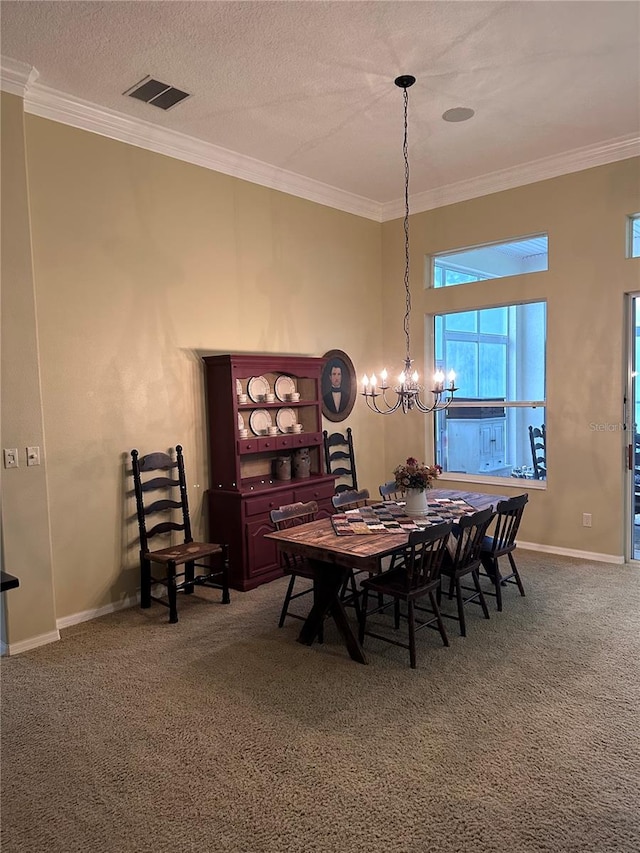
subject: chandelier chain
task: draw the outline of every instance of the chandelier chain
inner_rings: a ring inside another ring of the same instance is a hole
[[[410,264],[409,241],[409,169],[408,146],[408,90],[405,86],[403,90],[404,100],[404,126],[403,149],[405,180],[405,192],[404,197],[405,203],[404,226],[405,254],[405,265],[404,280],[406,300],[406,309],[404,319],[404,329],[406,341],[406,347],[407,359],[410,359],[410,318],[411,306],[410,283]]]

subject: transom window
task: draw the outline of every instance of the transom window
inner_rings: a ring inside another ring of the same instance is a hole
[[[453,286],[488,279],[519,275],[548,270],[548,236],[543,234],[517,240],[467,248],[462,250],[434,255],[432,259],[432,280],[434,288]]]
[[[640,214],[639,214],[629,217],[629,257],[633,258],[640,257]]]

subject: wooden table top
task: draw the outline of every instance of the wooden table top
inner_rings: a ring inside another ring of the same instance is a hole
[[[404,545],[408,540],[408,533],[392,534],[387,533],[363,535],[337,536],[329,518],[319,520],[280,531],[265,534],[265,538],[275,540],[280,549],[299,554],[306,557],[355,569],[376,572],[381,571],[381,559]],[[507,496],[467,492],[457,490],[437,489],[430,493],[440,497],[464,499],[476,509],[481,510],[489,506],[495,506],[499,500],[507,499]]]

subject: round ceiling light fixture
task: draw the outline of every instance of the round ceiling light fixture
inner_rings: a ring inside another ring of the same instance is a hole
[[[443,120],[450,122],[460,122],[468,120],[474,116],[475,112],[473,109],[465,107],[458,107],[449,109],[442,114]]]

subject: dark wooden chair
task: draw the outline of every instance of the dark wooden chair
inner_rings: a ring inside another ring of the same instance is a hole
[[[349,426],[344,434],[337,432],[329,434],[327,430],[323,430],[323,441],[326,470],[328,474],[333,474],[340,482],[336,482],[335,489],[336,493],[348,490],[358,490],[358,485],[352,431]]]
[[[494,592],[484,592],[497,598],[497,611],[502,611],[502,587],[509,583],[517,585],[521,595],[526,596],[513,555],[516,545],[516,537],[525,507],[528,501],[528,495],[524,494],[497,503],[495,517],[496,525],[492,536],[486,536],[482,544],[480,554],[482,566],[493,584]],[[510,574],[501,575],[499,564],[500,557],[508,556],[511,569]]]
[[[370,498],[370,494],[367,488],[360,490],[347,490],[339,492],[333,495],[332,499],[332,503],[335,509],[341,512],[366,506]],[[369,574],[362,571],[352,571],[343,586],[341,597],[345,605],[352,605],[356,611],[356,614],[359,620],[360,614],[360,607],[359,602],[360,592],[357,585],[357,576],[363,574]],[[350,588],[350,594],[347,593]]]
[[[282,628],[287,617],[305,620],[307,616],[288,611],[290,604],[295,599],[314,593],[316,575],[314,570],[307,560],[300,556],[292,553],[283,552],[283,570],[290,578],[282,607],[278,625]],[[281,506],[270,513],[271,520],[277,530],[286,529],[315,520],[318,510],[318,504],[314,500],[306,503],[300,502]],[[294,592],[296,581],[301,578],[311,581],[312,585]],[[321,643],[323,638],[320,632],[318,639]]]
[[[360,639],[361,645],[367,635],[409,649],[411,669],[416,667],[416,650],[415,639],[416,631],[424,627],[437,627],[445,647],[449,644],[437,597],[442,561],[447,549],[447,544],[453,522],[447,522],[410,533],[407,546],[397,550],[401,557],[394,568],[363,581],[362,613],[360,623]],[[406,619],[408,626],[408,643],[367,629],[367,617],[386,610],[394,604],[394,627],[399,630],[401,618]],[[378,594],[378,604],[374,609],[367,611],[369,591]],[[420,606],[417,602],[428,596],[432,608]],[[380,606],[380,598],[386,594],[394,600]],[[401,611],[401,601],[406,603],[407,613]],[[431,618],[417,618],[429,613]]]
[[[379,491],[383,501],[403,501],[405,493],[397,485],[395,480],[379,485]]]
[[[141,588],[141,608],[149,608],[152,600],[169,607],[169,622],[177,623],[177,592],[192,593],[195,585],[206,586],[222,590],[222,603],[229,604],[228,567],[228,545],[193,541],[190,519],[182,447],[177,444],[175,461],[168,453],[156,452],[140,457],[137,449],[131,450],[132,466],[140,542]],[[157,535],[169,542],[175,532],[181,533],[181,541],[153,551],[148,542]],[[151,595],[153,584],[161,584],[167,588],[167,598]],[[152,575],[152,565],[165,567],[162,576]],[[205,569],[205,573],[195,575],[195,567]],[[151,527],[146,526],[148,521],[155,522]],[[179,573],[178,567],[185,567]]]
[[[332,499],[332,503],[335,509],[343,512],[347,510],[359,508],[367,505],[370,498],[370,493],[366,488],[361,490],[344,490],[333,495]]]
[[[487,529],[491,522],[494,514],[492,506],[487,509],[462,517],[458,521],[443,560],[441,572],[443,579],[448,576],[448,599],[452,599],[455,591],[457,606],[457,615],[442,612],[444,617],[456,619],[459,623],[460,634],[466,637],[465,605],[469,603],[479,604],[482,608],[485,618],[489,619],[489,612],[479,579],[480,555]],[[474,587],[463,586],[462,579],[471,576]],[[438,588],[438,602],[440,602],[442,589]],[[466,598],[463,592],[471,592]]]
[[[528,427],[532,457],[533,471],[534,479],[541,480],[546,478],[547,474],[546,451],[546,430],[544,422],[540,428],[531,426]]]

